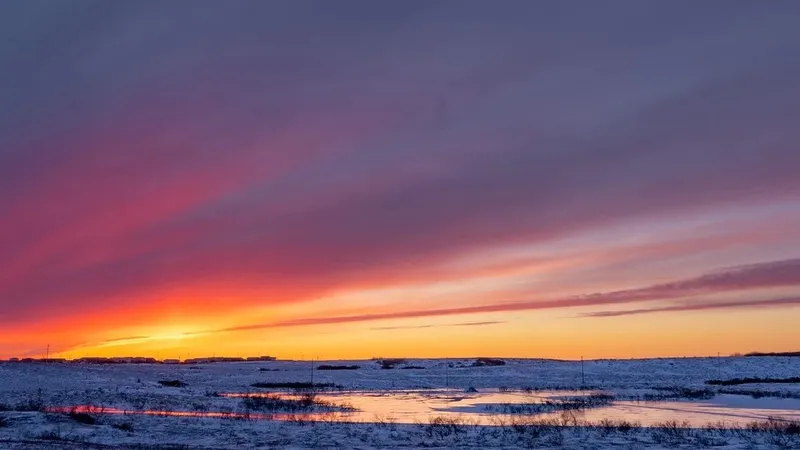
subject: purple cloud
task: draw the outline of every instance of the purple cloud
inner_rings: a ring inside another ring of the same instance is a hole
[[[0,208],[0,324],[16,324],[149,302],[175,287],[196,286],[226,294],[246,286],[264,292],[257,304],[298,301],[365,280],[409,278],[450,257],[499,245],[544,243],[642,219],[665,220],[726,208],[746,209],[763,203],[794,201],[800,193],[800,154],[791,143],[800,140],[800,31],[795,24],[800,4],[777,2],[754,4],[630,1],[576,8],[537,2],[340,2],[140,2],[135,5],[113,2],[20,2],[0,5]],[[742,273],[712,274],[683,282],[546,302],[537,301],[290,321],[278,326],[618,303],[796,283],[797,260]],[[228,310],[253,306],[232,301],[214,306]]]
[[[481,321],[477,322],[468,322],[448,324],[441,324],[437,325],[431,324],[422,325],[400,326],[375,327],[369,328],[372,330],[387,330],[410,329],[423,329],[428,328],[451,327],[464,327],[487,326],[507,323],[507,321]]]
[[[359,322],[471,314],[554,309],[649,302],[695,295],[775,287],[800,286],[800,258],[724,269],[699,277],[637,289],[600,293],[557,299],[488,304],[484,305],[399,311],[341,316],[313,317],[300,318],[261,324],[252,324],[208,331],[212,333],[247,331],[260,329],[331,324],[343,324]],[[792,305],[798,301],[795,297],[762,301],[722,302],[666,307],[647,308],[633,311],[589,313],[585,315],[600,317],[672,310],[719,309],[766,305]]]
[[[791,298],[779,298],[766,300],[750,301],[697,302],[692,302],[687,304],[659,307],[614,311],[606,311],[587,313],[582,317],[614,317],[665,312],[694,311],[700,311],[724,309],[749,309],[767,307],[779,307],[796,306],[800,305],[800,297],[793,297]]]
[[[726,292],[762,288],[794,286],[800,286],[800,258],[798,258],[722,269],[702,276],[639,288],[604,293],[590,294],[583,297],[588,301],[595,300],[613,302],[648,301],[695,296],[704,294]]]

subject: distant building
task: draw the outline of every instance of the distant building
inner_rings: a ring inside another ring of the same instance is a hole
[[[111,359],[115,362],[127,364],[154,364],[158,362],[155,358],[141,357],[116,357]]]
[[[159,362],[155,358],[139,357],[85,357],[70,361],[76,363],[95,364],[154,364]]]
[[[249,357],[245,359],[250,362],[259,361],[275,361],[277,357],[267,356],[260,356],[256,357]]]
[[[38,362],[49,363],[66,363],[67,361],[66,359],[62,358],[43,358],[38,360]]]
[[[244,362],[246,359],[239,357],[203,357],[199,358],[193,358],[184,360],[182,364],[205,364],[209,363],[232,362]]]

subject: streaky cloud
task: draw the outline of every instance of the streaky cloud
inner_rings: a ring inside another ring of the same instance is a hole
[[[101,342],[104,344],[109,343],[107,344],[129,341],[135,341],[142,340],[150,338],[150,336],[144,335],[139,335],[135,336],[130,336],[108,339],[107,339]]]
[[[593,294],[583,297],[589,300],[602,300],[622,302],[629,301],[649,301],[663,299],[686,297],[704,294],[761,288],[791,286],[800,285],[800,258],[791,259],[724,268],[701,276],[640,288]]]
[[[745,309],[766,307],[789,306],[800,306],[800,297],[790,297],[788,298],[779,298],[767,300],[751,301],[704,302],[686,304],[660,307],[628,310],[612,311],[603,311],[583,314],[579,317],[614,317],[657,313],[668,312],[691,311],[698,311],[724,309]]]
[[[481,321],[479,322],[467,322],[447,324],[429,324],[421,325],[399,326],[377,327],[372,327],[371,330],[388,330],[411,329],[440,328],[438,327],[461,327],[484,326],[508,323],[505,321]]]
[[[582,307],[654,301],[703,294],[771,287],[800,286],[800,259],[789,259],[758,264],[739,266],[722,269],[697,277],[635,289],[598,293],[553,300],[514,302],[472,306],[342,316],[301,318],[264,324],[255,324],[214,330],[211,332],[225,332],[244,331],[260,329],[330,324],[337,324],[394,319],[432,317],[453,315]]]

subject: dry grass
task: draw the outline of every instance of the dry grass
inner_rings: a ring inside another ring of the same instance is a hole
[[[348,411],[353,410],[352,406],[343,404],[339,404],[319,399],[316,395],[310,392],[306,392],[296,397],[288,397],[277,394],[258,395],[246,396],[242,398],[241,403],[243,408],[247,411],[286,412],[336,411]]]
[[[259,382],[251,384],[251,387],[271,389],[293,389],[297,390],[310,389],[317,389],[336,388],[340,386],[332,383],[313,383],[307,382]]]
[[[157,382],[162,386],[169,387],[185,387],[188,385],[187,384],[179,380],[161,380]]]

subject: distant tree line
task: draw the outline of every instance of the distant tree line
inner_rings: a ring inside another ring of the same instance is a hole
[[[768,353],[758,352],[753,352],[745,354],[744,356],[749,357],[777,356],[784,357],[796,357],[800,356],[800,351],[795,351],[793,352],[772,352]]]

